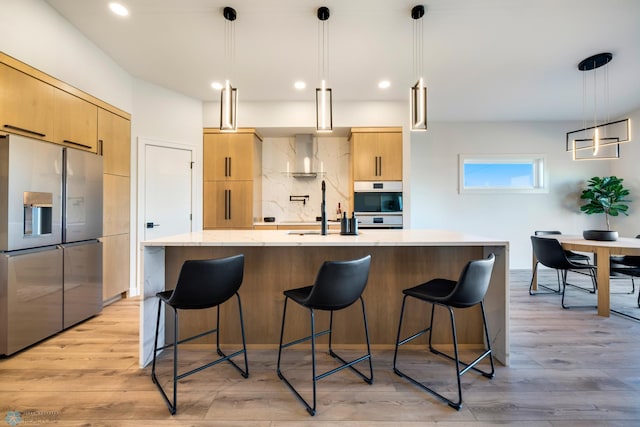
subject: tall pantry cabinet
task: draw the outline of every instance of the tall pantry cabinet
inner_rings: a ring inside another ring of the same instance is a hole
[[[99,107],[98,112],[98,143],[103,156],[103,299],[108,300],[124,293],[129,290],[130,228],[130,121],[125,118]]]
[[[251,229],[255,218],[259,218],[261,214],[261,171],[262,167],[261,140],[254,129],[240,129],[232,133],[222,132],[218,129],[205,128],[203,136],[203,229]]]

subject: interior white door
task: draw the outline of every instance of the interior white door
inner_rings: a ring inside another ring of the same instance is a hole
[[[147,144],[145,148],[145,181],[144,239],[147,240],[176,234],[189,233],[192,229],[192,218],[191,213],[192,199],[192,150]]]

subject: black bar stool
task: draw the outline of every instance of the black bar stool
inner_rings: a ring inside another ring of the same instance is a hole
[[[427,391],[446,402],[452,407],[458,410],[462,407],[462,394],[460,377],[471,369],[488,378],[494,378],[495,372],[483,300],[489,285],[495,259],[492,253],[487,259],[470,261],[463,270],[458,281],[438,278],[408,289],[403,290],[404,294],[393,361],[393,369],[396,374],[407,379],[412,383]],[[403,345],[422,335],[429,332],[429,349],[432,353],[443,356],[455,362],[458,392],[458,401],[454,402],[446,397],[401,371],[397,367],[397,359],[399,346]],[[453,308],[463,308],[472,307],[480,303],[487,349],[471,363],[460,362],[458,351],[458,345]],[[405,306],[407,297],[412,297],[432,304],[431,319],[428,327],[402,340],[400,338]],[[453,357],[434,348],[432,344],[432,334],[435,305],[446,307],[449,311],[453,337],[454,353]],[[491,372],[482,371],[474,366],[488,355],[491,367]],[[461,364],[465,366],[463,370],[459,369]]]
[[[181,379],[224,361],[230,362],[241,374],[245,378],[249,376],[241,301],[238,291],[243,280],[244,262],[244,254],[225,258],[209,260],[191,260],[185,261],[181,269],[175,289],[156,293],[159,298],[151,377],[154,384],[158,387],[172,415],[176,414],[177,404],[177,382]],[[216,332],[216,350],[220,358],[184,373],[178,375],[177,369],[178,359],[178,345]],[[235,295],[238,303],[243,348],[228,355],[221,351],[219,337],[220,314],[219,306]],[[216,328],[198,334],[178,341],[178,310],[190,310],[203,309],[217,307],[217,315]],[[156,375],[156,361],[157,351],[173,347],[173,403],[167,396]],[[173,309],[174,313],[174,342],[158,348],[158,335],[162,303]],[[231,358],[244,353],[244,370],[237,365]]]
[[[321,266],[314,284],[310,286],[284,291],[285,299],[277,365],[277,374],[305,406],[309,414],[313,416],[316,412],[316,381],[349,367],[366,382],[371,385],[373,381],[373,375],[369,337],[364,301],[361,295],[367,283],[371,259],[371,255],[360,259],[347,261],[327,261]],[[367,354],[348,362],[334,352],[332,346],[333,312],[348,307],[359,299],[361,303],[367,347]],[[311,339],[312,367],[313,399],[312,406],[305,400],[285,377],[280,369],[282,349],[307,341]],[[310,313],[310,319],[311,335],[283,344],[283,340],[287,307],[287,303],[289,299],[308,309]],[[341,362],[341,366],[318,375],[316,373],[316,359],[315,348],[316,338],[329,333],[329,355]],[[329,329],[319,332],[315,332],[314,310],[321,310],[330,311],[330,320]],[[370,377],[366,376],[353,366],[365,360],[369,361]]]

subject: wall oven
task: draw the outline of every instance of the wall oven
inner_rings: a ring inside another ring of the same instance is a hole
[[[354,211],[359,220],[359,228],[403,228],[403,214],[402,181],[384,181],[380,182],[362,181],[356,181],[354,184]]]

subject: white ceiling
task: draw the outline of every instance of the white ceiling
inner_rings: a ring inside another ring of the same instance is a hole
[[[313,101],[318,80],[318,21],[315,10],[320,6],[330,7],[330,83],[335,101],[408,101],[408,89],[412,83],[412,21],[409,10],[416,4],[424,4],[424,75],[428,85],[429,120],[548,120],[583,119],[583,72],[577,71],[577,64],[584,58],[603,51],[613,52],[613,59],[609,66],[609,114],[614,117],[640,108],[640,0],[319,0],[312,2],[301,0],[120,0],[130,9],[130,16],[122,19],[109,12],[106,0],[45,0],[133,76],[204,101],[217,101],[220,94],[209,87],[212,81],[222,79],[225,65],[223,6],[234,6],[238,16],[235,22],[236,59],[232,82],[238,88],[240,101]],[[391,87],[385,91],[377,89],[377,82],[383,78],[391,80]],[[307,89],[299,92],[292,87],[295,80],[307,81]],[[586,92],[592,104],[594,93]]]

